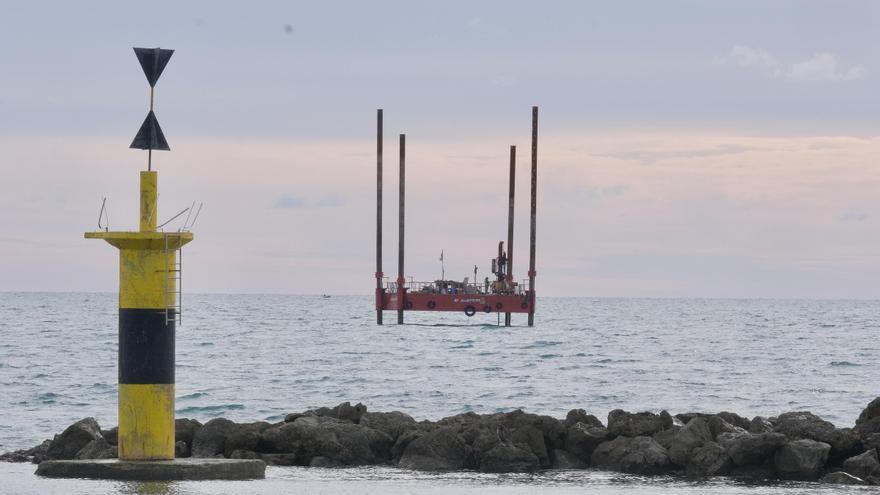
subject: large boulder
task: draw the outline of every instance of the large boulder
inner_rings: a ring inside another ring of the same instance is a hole
[[[590,465],[604,469],[617,471],[621,471],[621,461],[628,453],[629,446],[632,442],[632,437],[618,436],[612,440],[601,443],[594,450],[591,457]]]
[[[639,436],[632,439],[627,449],[627,453],[620,462],[621,471],[632,474],[647,475],[657,475],[665,473],[669,470],[671,465],[666,449],[653,440],[653,438],[645,436]]]
[[[746,429],[749,433],[763,433],[772,432],[774,429],[774,425],[766,418],[759,416],[755,416],[751,421],[749,425]]]
[[[334,418],[354,423],[358,423],[362,415],[367,412],[367,406],[360,403],[352,406],[350,402],[344,402],[332,408],[323,407],[313,411],[315,415]]]
[[[652,475],[661,474],[668,471],[670,467],[670,461],[666,450],[651,437],[641,436],[632,438],[620,436],[613,440],[602,443],[594,451],[590,462],[595,466],[605,469],[643,475]]]
[[[118,427],[114,427],[107,430],[101,430],[101,433],[105,440],[111,445],[118,445]]]
[[[591,456],[598,445],[610,439],[610,434],[606,428],[578,422],[568,428],[566,434],[564,444],[564,450],[569,453],[576,459],[586,464],[590,462]]]
[[[598,427],[605,427],[596,416],[589,414],[588,415],[584,409],[572,409],[567,413],[564,426],[568,428],[578,423],[583,423],[584,425]]]
[[[80,460],[101,459],[110,459],[117,458],[118,454],[118,447],[114,445],[110,445],[104,438],[98,438],[93,440],[80,449],[74,457],[74,459]]]
[[[655,441],[661,445],[668,450],[671,448],[673,440],[678,434],[682,427],[682,426],[678,424],[674,424],[671,428],[663,430],[652,435]]]
[[[745,433],[746,429],[740,427],[732,424],[719,415],[714,415],[708,418],[708,425],[714,439],[719,435],[725,433]]]
[[[562,470],[577,470],[586,469],[588,466],[588,461],[583,460],[564,450],[557,449],[552,452],[553,462],[552,468]]]
[[[871,401],[868,405],[860,414],[857,420],[854,430],[858,436],[864,439],[869,435],[872,434],[880,433],[880,396]]]
[[[273,426],[267,422],[258,422],[237,424],[235,428],[227,434],[224,446],[224,457],[231,458],[233,452],[237,450],[250,451],[254,451],[258,450],[262,432]]]
[[[532,472],[538,470],[541,466],[539,459],[531,452],[508,442],[502,442],[497,444],[492,448],[487,451],[482,453],[479,466],[480,472],[495,473],[522,472]]]
[[[757,434],[749,433],[741,434],[729,439],[728,446],[728,453],[736,466],[760,466],[775,455],[776,450],[787,442],[787,437],[780,433],[773,432]]]
[[[686,466],[689,462],[693,451],[706,444],[713,441],[714,437],[709,427],[709,420],[704,417],[698,417],[692,419],[682,427],[678,432],[671,440],[669,450],[669,457],[673,464],[682,467]]]
[[[843,471],[836,471],[828,474],[822,477],[818,482],[825,484],[848,485],[867,485],[868,483],[864,480]]]
[[[285,423],[267,428],[261,432],[259,445],[271,453],[294,453],[299,465],[309,465],[314,457],[324,457],[344,465],[359,465],[384,463],[390,459],[390,450],[394,442],[388,435],[373,429],[351,423],[350,421],[321,416],[303,416],[290,423]]]
[[[78,421],[67,428],[60,434],[55,437],[46,453],[46,458],[64,460],[73,459],[79,451],[92,441],[99,439],[103,439],[99,425],[94,418],[89,417]]]
[[[872,449],[858,455],[845,460],[843,464],[843,468],[846,472],[863,479],[880,476],[880,460],[877,451]]]
[[[390,412],[377,412],[379,413],[364,412],[359,419],[359,424],[384,433],[394,440],[404,431],[412,427],[416,422],[412,417],[404,413],[396,411]]]
[[[774,464],[778,476],[783,479],[792,480],[817,480],[823,470],[831,448],[829,444],[808,439],[801,439],[792,441],[784,445],[776,451]]]
[[[727,423],[743,430],[748,430],[752,421],[735,413],[731,412],[721,411],[716,416],[722,419]]]
[[[191,446],[196,432],[202,427],[202,423],[195,419],[183,418],[177,418],[175,421],[175,442],[184,442]]]
[[[728,474],[732,466],[732,461],[724,448],[714,442],[708,442],[698,447],[692,451],[685,469],[686,476],[694,478],[702,478],[714,476],[722,476]]]
[[[830,456],[832,460],[842,460],[859,452],[861,445],[857,434],[850,429],[838,429],[831,423],[809,412],[791,412],[780,415],[777,419],[774,430],[785,435],[791,439],[808,439],[829,444],[831,448]]]
[[[216,457],[224,454],[225,450],[226,437],[238,429],[238,425],[230,420],[223,418],[215,418],[206,423],[194,433],[191,446],[191,456],[197,458],[207,458]]]
[[[636,437],[637,436],[650,436],[660,431],[672,427],[673,423],[673,418],[668,412],[664,411],[659,414],[648,412],[632,413],[618,409],[610,412],[608,416],[608,429],[613,435],[618,436]]]
[[[399,467],[407,469],[430,471],[441,471],[458,470],[473,467],[473,450],[455,432],[452,427],[443,427],[423,434],[414,439],[407,444],[398,462]]]

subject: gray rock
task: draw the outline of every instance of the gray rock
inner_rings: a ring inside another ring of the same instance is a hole
[[[332,408],[323,407],[313,411],[317,415],[358,423],[363,413],[367,412],[367,407],[360,403],[352,406],[350,402],[344,402]]]
[[[820,483],[828,484],[847,485],[867,485],[868,483],[862,479],[842,471],[838,471],[826,475],[819,480]]]
[[[315,456],[309,463],[309,467],[330,468],[337,468],[344,467],[345,465],[334,459],[322,456]]]
[[[117,458],[118,454],[118,447],[111,445],[102,437],[93,440],[80,449],[74,457],[74,459],[80,460],[103,459],[110,459]]]
[[[880,433],[880,417],[872,417],[872,418],[861,423],[857,423],[853,430],[859,437],[863,439],[873,434]]]
[[[434,428],[428,429],[423,426],[407,430],[400,434],[391,449],[391,459],[393,463],[398,463],[407,446],[416,439],[426,434]]]
[[[89,417],[78,421],[67,428],[59,435],[54,438],[46,453],[46,458],[51,459],[66,460],[73,459],[78,452],[88,444],[94,440],[103,438],[100,431],[100,427],[94,418]]]
[[[194,433],[191,446],[191,457],[198,458],[210,458],[224,454],[225,448],[226,437],[238,429],[236,423],[224,418],[215,418],[206,423]]]
[[[260,454],[253,451],[245,450],[236,450],[230,453],[229,459],[260,459]]]
[[[202,423],[194,419],[184,418],[175,419],[175,442],[183,441],[184,442],[191,446],[192,444],[195,433],[202,427]]]
[[[766,418],[759,416],[757,416],[752,419],[747,430],[747,431],[751,433],[763,433],[772,432],[774,428],[773,424]]]
[[[880,397],[877,397],[863,410],[856,421],[855,433],[863,440],[867,438],[870,434],[880,433]]]
[[[261,432],[259,445],[270,452],[281,453],[295,453],[300,465],[308,465],[314,457],[326,457],[345,465],[359,465],[384,463],[388,461],[391,447],[394,443],[391,438],[381,432],[343,420],[328,417],[314,416],[303,416],[292,422],[270,427]]]
[[[643,475],[656,475],[665,473],[670,469],[671,465],[667,451],[650,437],[644,436],[639,436],[632,439],[627,448],[627,454],[621,459],[620,466],[622,472]]]
[[[731,412],[722,411],[715,415],[723,419],[727,423],[735,427],[739,428],[743,430],[748,430],[750,426],[751,421],[735,413]]]
[[[539,461],[539,467],[544,468],[548,468],[552,467],[552,463],[543,432],[534,426],[528,424],[519,427],[512,431],[509,437],[512,444],[520,449],[524,450],[535,456]],[[524,471],[515,471],[519,473]]]
[[[702,478],[714,476],[722,476],[728,474],[732,466],[732,461],[724,448],[714,442],[709,442],[693,450],[685,469],[686,476],[693,478]]]
[[[649,412],[631,413],[618,409],[610,412],[608,416],[608,429],[613,435],[633,437],[640,436],[649,436],[662,430],[670,428],[673,424],[673,420],[669,413],[663,410],[659,415]]]
[[[588,426],[599,427],[605,427],[596,416],[589,414],[588,415],[584,409],[572,409],[567,414],[564,427],[569,428],[577,423],[581,423]]]
[[[303,465],[298,457],[296,453],[262,453],[258,455],[267,465],[282,466],[292,466]]]
[[[591,457],[590,465],[604,469],[619,471],[621,470],[621,461],[628,453],[629,446],[633,440],[631,437],[619,436],[612,440],[603,442],[595,448]]]
[[[704,417],[698,417],[691,420],[681,428],[671,441],[669,451],[669,456],[672,463],[681,467],[685,467],[689,462],[693,451],[706,444],[713,441],[714,437],[709,427],[709,420]]]
[[[831,448],[829,444],[808,439],[801,439],[792,441],[784,445],[776,451],[774,464],[778,476],[783,479],[792,480],[803,480],[810,481],[818,479],[826,463]]]
[[[189,458],[191,454],[190,445],[183,441],[176,441],[175,444],[175,458]]]
[[[394,440],[404,431],[412,427],[416,422],[412,417],[404,413],[396,411],[390,412],[382,412],[376,413],[364,412],[359,419],[359,424],[384,433]]]
[[[693,419],[700,417],[708,419],[712,414],[707,413],[693,412],[687,413],[680,413],[675,415],[674,418],[682,423],[682,425],[686,425],[688,423]]]
[[[588,464],[579,458],[566,451],[557,449],[553,451],[553,463],[552,468],[562,470],[578,470],[587,468]]]
[[[537,456],[529,451],[507,442],[501,442],[482,454],[479,466],[480,472],[495,473],[522,472],[534,472],[540,468],[541,464]]]
[[[844,471],[860,478],[865,479],[876,476],[880,476],[880,459],[878,459],[878,454],[876,450],[869,450],[861,454],[849,458],[844,461],[843,466]]]
[[[777,419],[774,430],[785,435],[791,439],[808,439],[826,443],[831,446],[830,457],[832,461],[842,460],[855,454],[860,451],[860,442],[857,434],[850,429],[838,429],[832,423],[828,422],[809,412],[791,412],[780,415]]]
[[[51,445],[52,441],[50,440],[46,440],[40,444],[31,448],[18,450],[1,454],[0,455],[0,461],[5,462],[31,462],[38,464],[46,458],[46,453]]]
[[[880,397],[877,397],[869,403],[866,407],[860,414],[856,421],[856,425],[864,424],[876,418],[880,418]]]
[[[111,445],[118,445],[118,427],[114,427],[108,430],[101,430],[101,433],[105,440]]]
[[[734,441],[739,437],[749,433],[740,433],[734,432],[732,433],[722,433],[717,436],[715,440],[720,446],[726,450],[730,448]]]
[[[880,433],[872,433],[865,436],[862,440],[863,446],[865,450],[876,449],[880,449]]]
[[[261,433],[273,425],[266,422],[247,423],[237,424],[235,428],[228,432],[226,436],[223,453],[225,457],[230,458],[233,451],[238,450],[242,450],[257,451],[261,438]]]
[[[714,415],[708,418],[708,425],[713,438],[717,438],[718,435],[726,433],[746,433],[745,429],[733,425],[729,423],[720,416]]]
[[[466,469],[472,462],[472,449],[455,432],[452,427],[444,427],[423,434],[409,442],[403,451],[398,464],[400,468],[428,471],[444,471]]]
[[[679,432],[682,427],[678,424],[674,424],[671,428],[663,430],[654,434],[653,436],[654,440],[668,450],[672,447],[672,442],[675,437]]]
[[[729,441],[728,453],[736,466],[760,466],[775,454],[776,450],[787,442],[787,437],[780,433],[771,432],[758,434],[748,433],[742,434]]]
[[[579,461],[585,464],[589,463],[592,455],[597,446],[603,442],[609,440],[610,436],[607,428],[588,425],[583,423],[576,423],[567,429],[564,444],[564,450],[569,453]]]

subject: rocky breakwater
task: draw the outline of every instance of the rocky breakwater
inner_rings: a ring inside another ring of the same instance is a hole
[[[190,418],[176,420],[177,457],[212,457],[260,459],[271,465],[325,467],[384,465],[423,471],[475,470],[483,472],[531,472],[548,469],[579,469],[594,468],[644,475],[677,475],[695,478],[718,476],[744,477],[759,480],[802,480],[835,483],[880,485],[880,397],[868,404],[852,428],[839,428],[809,412],[788,412],[775,417],[747,418],[731,412],[677,414],[613,410],[605,423],[581,409],[570,411],[565,420],[518,411],[481,415],[469,412],[435,421],[417,421],[402,412],[368,412],[366,406],[346,404],[288,415],[283,422],[236,423],[219,417],[203,424]],[[48,459],[99,459],[116,457],[116,429],[102,430],[95,420],[87,417],[34,448],[2,454],[0,460],[38,463]]]

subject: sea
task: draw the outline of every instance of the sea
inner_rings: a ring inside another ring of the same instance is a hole
[[[495,314],[406,313],[406,324],[396,325],[396,313],[385,312],[385,325],[377,325],[372,296],[184,294],[182,320],[177,332],[176,415],[204,421],[221,416],[237,421],[280,421],[288,413],[345,402],[363,403],[372,411],[402,411],[418,419],[436,419],[468,411],[488,413],[518,409],[564,418],[569,409],[581,408],[603,419],[610,410],[689,412],[731,411],[747,416],[773,416],[787,411],[808,410],[842,427],[852,426],[860,411],[880,393],[880,302],[865,300],[787,300],[539,298],[534,328],[526,325],[525,315],[513,315],[513,326],[503,327]],[[118,295],[109,293],[0,293],[0,452],[34,446],[88,415],[108,429],[116,424]],[[492,475],[476,473],[416,473],[388,467],[337,469],[269,467],[266,480],[239,482],[194,482],[150,483],[40,479],[33,474],[34,465],[0,463],[0,493],[22,494],[53,493],[75,494],[328,493],[607,493],[679,494],[706,493],[790,494],[799,493],[877,493],[877,488],[829,487],[811,483],[748,484],[725,478],[696,482],[664,477],[647,478],[593,470],[544,472],[528,475]]]

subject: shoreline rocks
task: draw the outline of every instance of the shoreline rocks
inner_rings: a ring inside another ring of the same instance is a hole
[[[176,420],[176,456],[260,459],[271,465],[332,468],[353,466],[384,465],[423,471],[471,470],[490,473],[533,472],[541,470],[596,468],[647,476],[674,475],[697,479],[718,476],[746,477],[757,480],[796,480],[840,484],[880,484],[880,397],[867,405],[853,428],[839,428],[807,411],[786,412],[776,417],[745,418],[733,412],[677,414],[615,410],[609,413],[606,424],[583,409],[571,410],[564,420],[520,411],[486,414],[465,413],[433,421],[417,421],[402,412],[371,412],[362,404],[343,403],[333,407],[288,414],[282,422],[237,423],[220,417],[203,423],[183,417]],[[104,459],[117,457],[117,429],[102,430],[94,418],[84,418],[37,446],[0,455],[0,461],[37,463],[52,459]]]

